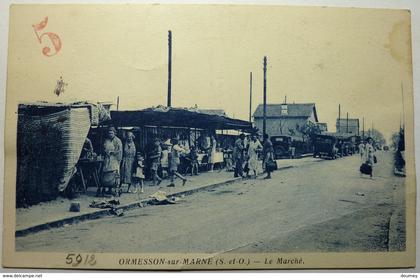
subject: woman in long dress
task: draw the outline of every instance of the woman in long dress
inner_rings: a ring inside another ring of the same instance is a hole
[[[135,137],[133,133],[129,132],[128,131],[126,141],[123,148],[123,155],[121,167],[122,184],[126,184],[128,185],[127,192],[130,192],[130,189],[132,182],[133,167],[136,155],[136,148],[134,143],[134,139]]]
[[[217,141],[214,136],[211,136],[211,147],[209,153],[209,172],[213,172],[214,165],[215,161],[216,151],[217,145]]]
[[[367,142],[365,146],[365,151],[364,156],[365,154],[365,159],[364,159],[367,164],[370,165],[372,170],[370,174],[370,178],[373,179],[373,172],[375,160],[374,158],[375,156],[375,150],[373,144],[373,138],[369,137],[367,138]]]
[[[118,187],[120,182],[120,164],[122,157],[122,144],[120,139],[116,135],[116,130],[114,127],[110,127],[108,131],[107,137],[104,141],[103,146],[103,150],[104,158],[101,173],[101,186],[98,190],[97,195],[104,195],[104,187],[108,187],[108,193],[111,193],[112,187]]]
[[[260,163],[258,160],[258,152],[262,150],[262,146],[261,144],[255,135],[253,135],[249,143],[248,148],[248,154],[249,160],[248,165],[249,163],[249,169],[254,172],[254,178],[258,177],[257,176],[257,173],[260,167]]]

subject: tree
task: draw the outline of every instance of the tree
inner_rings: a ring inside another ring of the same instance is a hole
[[[375,129],[369,129],[367,132],[368,136],[372,137],[372,138],[377,146],[382,147],[380,146],[386,145],[386,141],[382,133],[379,131]]]
[[[279,131],[282,136],[283,134],[284,121],[281,119],[279,119]]]
[[[310,139],[316,134],[321,134],[321,131],[320,126],[308,121],[303,125],[301,126],[297,125],[297,129],[302,135],[302,140],[305,142],[309,142]]]
[[[399,143],[400,139],[400,132],[396,132],[392,134],[391,139],[391,145],[390,147],[395,150],[399,149],[398,148]]]
[[[396,170],[401,172],[398,174],[402,174],[405,175],[405,169],[404,171],[405,164],[405,160],[403,154],[405,150],[404,133],[404,129],[401,128],[399,132],[396,132],[392,134],[391,139],[391,146],[395,151],[394,162]]]

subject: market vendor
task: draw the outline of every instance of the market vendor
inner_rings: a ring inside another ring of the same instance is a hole
[[[101,176],[101,183],[103,187],[108,187],[108,192],[110,193],[112,187],[119,187],[120,177],[120,165],[122,158],[122,143],[120,139],[116,135],[116,131],[114,127],[110,127],[108,130],[107,137],[104,141],[103,146],[104,157]],[[103,194],[103,188],[101,193],[99,189],[98,192]]]
[[[91,140],[87,137],[86,136],[81,153],[80,158],[85,158],[83,159],[91,158],[94,152],[93,151],[93,146]]]
[[[200,149],[202,151],[205,153],[208,153],[211,148],[211,139],[208,133],[206,133],[201,136],[200,136],[198,140]]]

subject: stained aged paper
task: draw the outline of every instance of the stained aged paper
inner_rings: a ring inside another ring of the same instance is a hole
[[[130,269],[236,269],[413,267],[415,260],[415,187],[410,12],[406,10],[236,5],[11,5],[10,16],[5,143],[5,176],[3,265],[7,267]]]

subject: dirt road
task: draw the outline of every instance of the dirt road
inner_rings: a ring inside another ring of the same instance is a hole
[[[393,239],[393,248],[403,250],[405,246],[404,213],[403,205],[404,178],[392,176],[392,153],[378,152],[379,162],[375,170],[375,179],[360,178],[358,171],[360,159],[357,155],[333,161],[327,160],[281,171],[275,172],[272,180],[246,180],[182,198],[177,205],[153,206],[126,212],[123,217],[110,217],[46,231],[16,239],[16,249],[28,251],[129,252],[203,252],[207,253],[220,252],[253,252],[372,251],[385,251],[390,249],[389,237]],[[398,216],[399,229],[390,232],[390,218]]]

